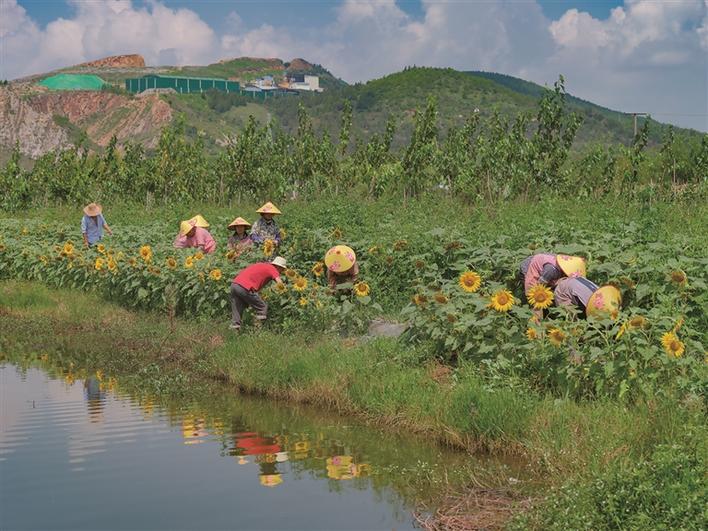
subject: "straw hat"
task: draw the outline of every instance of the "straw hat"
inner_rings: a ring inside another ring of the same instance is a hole
[[[180,235],[184,236],[188,233],[196,226],[197,226],[196,223],[191,220],[185,220],[180,223]]]
[[[258,209],[256,211],[257,213],[264,214],[271,214],[276,215],[281,214],[281,211],[271,202],[267,202],[262,206]]]
[[[572,256],[559,254],[560,255],[556,255],[556,260],[560,268],[567,277],[586,277],[586,266],[584,258],[576,256]]]
[[[91,203],[84,207],[83,212],[88,216],[96,216],[101,214],[102,212],[102,207],[100,204],[96,203]]]
[[[243,218],[242,217],[238,217],[232,221],[227,227],[230,230],[235,230],[237,226],[240,226],[251,227],[251,224]]]
[[[617,313],[621,304],[621,293],[616,287],[609,285],[605,285],[593,293],[588,301],[586,312],[588,316],[592,315],[599,316],[603,314],[616,318]]]
[[[189,220],[191,222],[198,227],[203,228],[207,228],[210,226],[206,219],[199,214],[197,214]]]
[[[282,257],[278,256],[271,262],[273,266],[278,266],[284,268],[286,268],[287,264],[286,259]]]
[[[278,473],[279,474],[266,474],[260,475],[260,484],[264,486],[271,487],[275,487],[283,482],[282,476]]]
[[[339,273],[347,271],[352,268],[356,260],[356,256],[354,252],[350,247],[343,245],[337,245],[327,251],[324,261],[328,269],[336,273]]]

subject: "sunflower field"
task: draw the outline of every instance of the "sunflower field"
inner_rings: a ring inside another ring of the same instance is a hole
[[[677,234],[672,241],[653,242],[651,228],[636,223],[616,224],[611,231],[571,228],[560,225],[534,229],[520,228],[493,239],[464,227],[405,230],[405,239],[394,230],[328,226],[321,216],[315,224],[306,215],[287,226],[280,250],[272,241],[239,254],[227,251],[222,238],[214,254],[172,247],[172,226],[162,221],[141,225],[114,225],[115,234],[89,250],[82,246],[78,227],[50,225],[40,220],[0,219],[0,277],[39,281],[54,286],[93,291],[125,306],[197,319],[228,322],[230,314],[228,291],[232,279],[245,265],[280,254],[288,259],[284,286],[271,285],[261,291],[269,306],[269,324],[285,333],[296,328],[319,333],[361,334],[374,317],[407,322],[408,328],[401,340],[422,347],[417,350],[448,364],[472,363],[490,386],[511,385],[562,396],[627,398],[675,393],[705,398],[708,385],[708,354],[706,350],[708,323],[708,260],[703,241]],[[525,296],[516,272],[522,260],[537,251],[582,255],[588,262],[588,278],[599,285],[612,284],[622,292],[622,306],[616,317],[582,319],[574,312],[554,306],[552,291],[539,286]],[[323,257],[327,248],[342,242],[355,249],[361,271],[359,281],[332,294],[327,286]],[[533,309],[544,314],[541,319],[534,317]]]

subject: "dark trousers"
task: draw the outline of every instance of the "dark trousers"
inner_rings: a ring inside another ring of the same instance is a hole
[[[240,328],[243,311],[250,306],[254,309],[256,319],[263,320],[267,319],[267,305],[257,292],[248,290],[236,283],[232,283],[230,291],[230,296],[232,312],[232,325]]]

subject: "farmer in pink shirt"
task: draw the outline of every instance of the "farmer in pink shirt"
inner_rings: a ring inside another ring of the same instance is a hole
[[[519,272],[524,281],[524,291],[528,292],[531,287],[539,283],[547,286],[553,288],[560,279],[564,277],[570,277],[585,276],[586,271],[584,259],[581,257],[564,255],[544,254],[537,254],[528,258],[522,262]]]
[[[173,244],[175,248],[199,248],[204,252],[208,254],[214,252],[216,248],[216,243],[209,231],[201,225],[207,222],[200,223],[199,218],[204,219],[200,216],[196,216],[189,220],[180,222],[180,230]]]
[[[240,331],[243,311],[249,306],[253,307],[257,324],[261,323],[267,319],[267,305],[258,292],[269,282],[273,280],[281,285],[280,273],[286,268],[286,259],[277,256],[271,263],[263,262],[250,265],[241,271],[233,280],[230,291],[230,296],[232,311],[232,321],[230,328],[235,331]]]

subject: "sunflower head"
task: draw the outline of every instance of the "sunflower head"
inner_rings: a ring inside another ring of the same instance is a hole
[[[286,285],[282,283],[276,283],[274,288],[277,294],[282,294],[286,293],[288,289]]]
[[[324,272],[324,263],[320,261],[318,261],[312,266],[311,271],[316,277],[320,277]]]
[[[536,329],[531,327],[528,327],[526,331],[526,337],[530,340],[534,340],[538,338],[538,334]]]
[[[553,298],[553,292],[546,286],[539,283],[531,287],[527,293],[527,297],[529,304],[533,306],[534,309],[542,310],[548,308],[552,304]]]
[[[424,306],[427,302],[427,298],[425,295],[421,294],[415,294],[412,299],[414,304],[419,307],[420,307]]]
[[[495,311],[504,313],[509,311],[513,307],[514,303],[514,298],[511,292],[507,290],[499,290],[492,295],[490,305]]]
[[[439,291],[435,293],[433,297],[436,302],[440,304],[446,304],[449,300],[447,296],[443,293],[443,292]]]
[[[663,335],[661,341],[664,349],[668,355],[678,358],[684,354],[685,349],[685,345],[678,337],[674,332],[668,332]]]
[[[362,281],[357,283],[354,286],[354,291],[357,296],[360,297],[368,296],[370,292],[370,287],[367,282]]]
[[[288,268],[284,271],[284,273],[287,278],[292,279],[298,276],[297,272],[294,269]]]
[[[194,260],[198,261],[203,259],[205,255],[204,254],[201,250],[198,250],[194,255]]]
[[[276,245],[275,244],[274,240],[270,239],[266,239],[263,245],[263,250],[264,256],[269,257],[274,253]]]
[[[140,247],[139,253],[141,258],[146,262],[150,262],[152,257],[152,250],[150,246],[148,245],[144,245]]]
[[[177,265],[177,262],[175,258],[173,257],[168,257],[166,260],[166,266],[170,269],[175,269]]]
[[[96,271],[100,271],[103,269],[104,265],[104,260],[101,258],[96,258],[95,262],[94,263],[94,267]]]
[[[299,301],[299,305],[300,307],[304,307],[308,305],[309,303],[308,299],[305,297],[300,297]]]
[[[64,245],[62,250],[64,254],[68,256],[69,255],[73,254],[74,250],[74,246],[72,242],[68,241]]]
[[[678,285],[682,286],[687,284],[687,276],[685,272],[679,269],[680,270],[675,270],[670,273],[670,277],[672,282]]]
[[[648,320],[644,317],[639,315],[637,316],[631,317],[627,323],[628,327],[632,329],[638,329],[645,328],[648,324]]]
[[[220,269],[216,268],[216,269],[211,270],[209,274],[209,278],[214,281],[218,281],[222,279],[222,272]]]
[[[408,242],[405,240],[398,240],[393,244],[393,249],[396,251],[400,251],[405,250],[408,246]]]
[[[308,284],[308,283],[307,279],[301,276],[296,276],[298,277],[294,279],[293,284],[293,289],[298,292],[302,292],[307,288]]]
[[[135,257],[131,257],[128,261],[129,265],[132,267],[136,267],[138,263],[136,258]]]
[[[185,258],[184,263],[184,267],[185,269],[189,269],[193,268],[194,264],[194,258],[191,256],[189,256]]]
[[[481,284],[481,276],[477,273],[473,271],[466,271],[460,275],[459,280],[459,284],[461,288],[465,291],[469,293],[473,293],[477,291]]]
[[[548,332],[548,337],[550,342],[555,346],[559,346],[563,344],[566,338],[566,334],[561,330],[557,328],[551,328]]]

